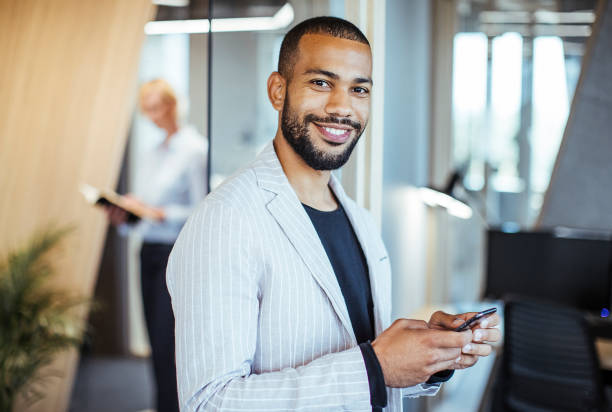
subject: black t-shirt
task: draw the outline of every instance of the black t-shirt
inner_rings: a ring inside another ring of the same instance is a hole
[[[352,326],[363,356],[369,383],[373,411],[378,411],[387,404],[386,388],[381,367],[369,342],[375,339],[375,333],[372,298],[367,261],[349,219],[340,203],[338,209],[330,212],[320,211],[306,205],[304,207],[312,222],[317,232],[335,273],[347,307]]]
[[[346,213],[342,207],[330,212],[323,212],[305,205],[304,206],[319,236],[332,266],[344,297],[356,338],[359,344],[375,339],[373,305],[367,262],[358,240]]]

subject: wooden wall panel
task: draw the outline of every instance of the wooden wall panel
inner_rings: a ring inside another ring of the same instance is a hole
[[[73,224],[77,229],[66,241],[58,259],[56,284],[86,296],[92,293],[106,227],[104,215],[85,204],[78,190],[80,184],[85,182],[102,187],[114,187],[118,175],[136,92],[136,76],[141,46],[144,38],[143,25],[153,16],[154,8],[149,0],[100,0],[94,1],[72,0],[0,0],[0,228],[0,253],[23,242],[36,229],[48,223]],[[33,410],[66,411],[76,363],[76,354],[60,356],[54,366],[64,375],[49,385],[46,400],[39,402]]]

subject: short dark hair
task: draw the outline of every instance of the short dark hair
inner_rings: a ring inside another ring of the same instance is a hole
[[[285,36],[282,42],[279,56],[278,67],[278,71],[285,79],[289,79],[296,61],[297,60],[298,46],[300,39],[307,34],[321,34],[360,42],[370,46],[369,42],[361,30],[349,21],[339,18],[326,16],[316,17],[305,20],[293,27]]]

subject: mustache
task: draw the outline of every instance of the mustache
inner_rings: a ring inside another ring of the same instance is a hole
[[[320,117],[313,114],[309,114],[304,117],[304,123],[312,122],[327,123],[332,123],[351,126],[353,128],[357,131],[360,131],[362,127],[361,123],[345,118],[339,118],[331,116],[325,117]]]

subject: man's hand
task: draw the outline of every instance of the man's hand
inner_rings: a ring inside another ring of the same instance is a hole
[[[431,329],[426,322],[422,321],[405,319],[398,319],[387,329],[372,342],[372,346],[381,366],[386,385],[390,387],[407,387],[426,382],[430,376],[440,371],[448,369],[457,369],[462,367],[461,349],[473,340],[472,331],[468,330],[461,332]]]
[[[479,357],[488,356],[492,350],[490,343],[499,341],[501,337],[501,333],[496,327],[500,321],[498,314],[494,314],[474,323],[471,327],[473,334],[473,338],[471,342],[465,345],[462,349],[462,359],[460,368],[464,368],[472,366],[476,363]],[[432,315],[428,325],[429,328],[437,330],[452,330],[457,327],[470,318],[477,314],[477,312],[472,312],[455,315],[448,314],[441,311],[437,311]]]

